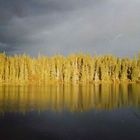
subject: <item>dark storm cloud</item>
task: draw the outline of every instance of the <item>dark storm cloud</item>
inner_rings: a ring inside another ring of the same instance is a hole
[[[140,4],[139,0],[85,0],[0,0],[0,52],[5,51],[10,54],[19,53],[28,53],[32,55],[38,54],[38,52],[49,55],[59,53],[63,54],[67,54],[75,52],[84,52],[93,54],[96,53],[113,53],[117,55],[131,55],[139,50],[140,39],[140,9],[139,11]]]

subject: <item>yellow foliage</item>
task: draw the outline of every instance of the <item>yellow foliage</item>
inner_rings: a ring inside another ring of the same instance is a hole
[[[136,82],[140,80],[140,66],[139,59],[131,59],[125,58],[121,59],[110,55],[104,56],[95,56],[93,57],[89,55],[79,54],[74,54],[67,57],[59,56],[61,55],[51,57],[39,56],[36,58],[32,58],[29,56],[23,55],[7,56],[4,54],[0,54],[0,82],[3,83],[15,83],[20,84],[37,83],[41,84],[44,83],[71,83],[73,84],[78,83],[82,83],[87,84],[85,83],[104,82],[112,82],[131,81]]]

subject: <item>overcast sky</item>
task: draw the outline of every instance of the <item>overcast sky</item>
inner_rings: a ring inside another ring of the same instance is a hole
[[[80,52],[94,54],[114,54],[118,56],[132,56],[137,53],[140,49],[140,0],[0,0],[0,52],[4,51],[9,54],[26,53],[32,55],[36,55],[40,52],[41,54],[48,55],[60,54],[67,55],[73,53],[78,53]]]

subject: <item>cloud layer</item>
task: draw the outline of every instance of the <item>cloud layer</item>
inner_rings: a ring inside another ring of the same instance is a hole
[[[9,54],[22,53],[27,53],[31,55],[37,55],[39,52],[46,55],[62,54],[66,55],[72,53],[76,53],[81,52],[93,54],[105,54],[112,53],[119,56],[123,56],[136,54],[140,49],[140,15],[140,9],[139,11],[140,4],[139,0],[85,0],[23,0],[6,0],[0,0],[0,51],[3,52],[4,51]]]

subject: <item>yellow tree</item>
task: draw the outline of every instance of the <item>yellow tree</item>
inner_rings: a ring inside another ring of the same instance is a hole
[[[5,59],[6,57],[4,53],[0,54],[0,81],[1,83],[4,79],[4,71],[5,63]]]

